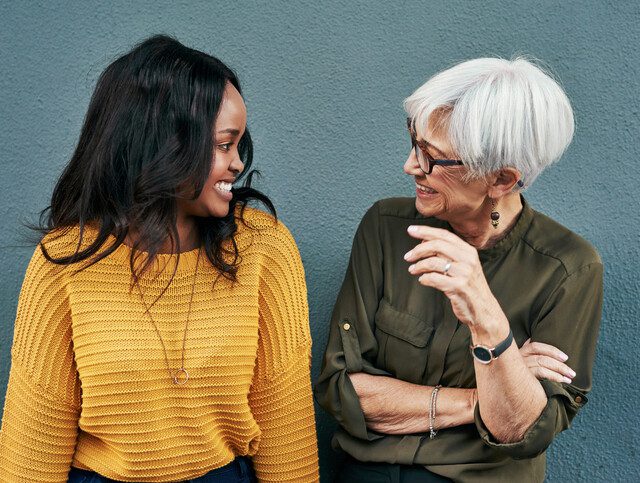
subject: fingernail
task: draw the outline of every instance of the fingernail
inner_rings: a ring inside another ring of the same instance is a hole
[[[415,267],[415,264],[413,264],[409,266],[409,271],[412,272]]]
[[[571,383],[572,381],[573,380],[566,377],[563,377],[563,381],[566,383]]]
[[[576,375],[575,371],[571,370],[569,371],[570,373],[572,378],[576,376]]]
[[[564,361],[568,360],[569,356],[564,353],[561,353],[562,359]]]
[[[407,260],[411,257],[410,256],[411,252],[407,252],[404,256],[404,259]]]
[[[417,229],[417,227],[413,225],[412,225],[408,227],[407,231],[410,233],[414,233]]]

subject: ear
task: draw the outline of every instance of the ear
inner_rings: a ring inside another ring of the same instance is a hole
[[[521,178],[521,173],[516,168],[506,167],[495,173],[493,180],[488,189],[488,196],[493,199],[499,199],[506,195],[511,193],[514,187]]]

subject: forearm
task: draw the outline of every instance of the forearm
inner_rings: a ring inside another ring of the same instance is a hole
[[[430,429],[429,413],[430,401],[433,387],[414,384],[384,376],[373,376],[363,373],[349,374],[350,379],[359,398],[361,407],[368,427],[374,431],[386,434],[408,434],[426,432]],[[475,389],[441,388],[438,393],[435,428],[440,429],[472,423],[475,404]]]
[[[547,402],[547,398],[541,385],[528,369],[514,341],[510,347],[497,359],[486,365],[474,361],[479,408],[482,419],[487,428],[498,441],[505,443],[520,441],[528,429],[539,417]],[[508,322],[504,315],[494,318],[497,323],[480,327],[471,327],[472,339],[473,343],[493,347],[507,336],[509,329]]]

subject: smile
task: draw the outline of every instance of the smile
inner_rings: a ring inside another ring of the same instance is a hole
[[[224,193],[227,193],[231,191],[232,187],[232,183],[225,182],[223,181],[219,181],[214,185],[216,189]]]
[[[416,188],[422,192],[428,194],[436,194],[439,193],[435,190],[429,187],[424,186],[417,183],[416,184]]]

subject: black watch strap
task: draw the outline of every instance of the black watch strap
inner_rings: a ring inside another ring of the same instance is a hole
[[[513,341],[513,334],[510,328],[508,336],[493,349],[491,351],[494,359],[498,357],[510,347]]]
[[[478,344],[470,347],[473,357],[479,362],[483,364],[488,364],[492,361],[497,358],[509,348],[513,341],[513,334],[511,328],[507,337],[493,348]]]

